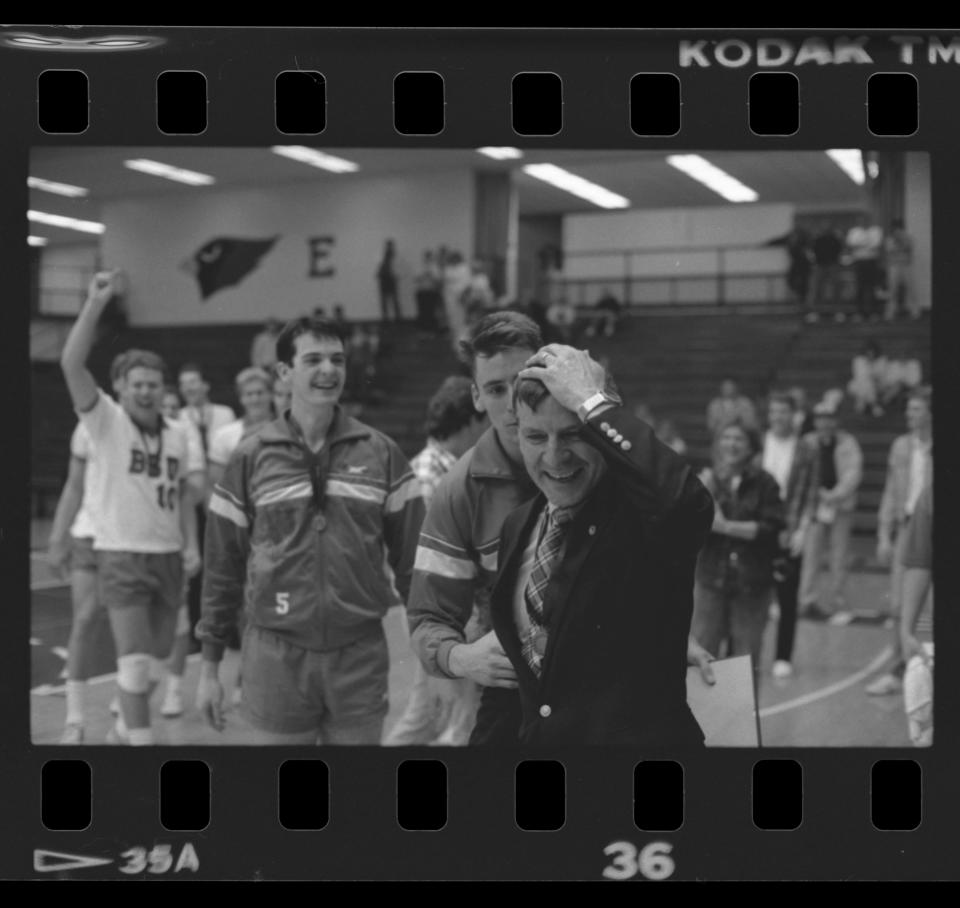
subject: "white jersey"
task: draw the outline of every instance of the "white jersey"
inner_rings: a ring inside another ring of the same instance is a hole
[[[208,450],[208,463],[226,466],[233,452],[243,437],[245,430],[243,420],[237,420],[222,427],[212,435]]]
[[[205,470],[206,466],[206,458],[204,453],[202,441],[200,433],[195,424],[181,413],[176,420],[168,420],[168,423],[182,427],[187,436],[188,449],[187,462],[193,464],[200,462]]]
[[[95,497],[99,471],[97,463],[92,454],[89,436],[82,422],[78,422],[71,437],[70,450],[72,456],[84,462],[84,489],[80,508],[70,529],[70,535],[77,539],[90,538],[95,535],[93,518],[90,512],[92,502]]]
[[[209,452],[211,442],[217,431],[237,419],[234,412],[229,406],[208,403],[201,408],[189,406],[183,408],[180,413],[181,418],[189,420],[196,426],[203,440],[203,448],[205,452]]]
[[[183,544],[180,522],[180,484],[187,475],[204,469],[203,461],[190,454],[187,433],[182,426],[162,419],[159,436],[149,436],[138,427],[122,407],[100,390],[94,408],[78,414],[89,436],[93,458],[98,461],[99,479],[92,491],[90,514],[94,517],[94,550],[148,553],[167,553],[181,551]]]

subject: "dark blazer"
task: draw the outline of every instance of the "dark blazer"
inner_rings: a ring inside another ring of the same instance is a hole
[[[663,750],[703,746],[703,735],[686,703],[686,653],[693,603],[694,568],[699,551],[711,527],[714,511],[712,498],[680,456],[656,439],[652,429],[620,406],[592,418],[582,431],[584,439],[602,453],[608,469],[569,527],[565,555],[551,577],[544,603],[548,640],[539,680],[524,661],[513,615],[513,601],[519,563],[546,500],[542,494],[508,515],[501,534],[500,569],[490,600],[493,627],[517,674],[523,707],[520,743],[545,746],[608,745]],[[624,440],[614,442],[605,428],[614,427]]]

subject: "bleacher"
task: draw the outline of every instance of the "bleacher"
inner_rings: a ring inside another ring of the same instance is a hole
[[[846,388],[853,358],[869,337],[875,338],[888,356],[920,358],[926,377],[930,368],[929,321],[873,325],[821,323],[807,326],[795,314],[726,314],[721,317],[691,318],[688,314],[626,317],[616,337],[581,339],[596,359],[606,356],[627,402],[646,402],[658,419],[671,418],[687,444],[694,463],[709,461],[710,439],[705,424],[705,410],[724,377],[736,377],[744,394],[761,401],[771,387],[805,386],[811,406],[830,387]],[[423,446],[423,425],[426,402],[443,378],[459,370],[447,339],[426,338],[409,322],[384,328],[378,385],[383,401],[365,405],[360,418],[393,437],[409,457]],[[213,400],[237,407],[233,386],[234,375],[247,364],[251,340],[259,328],[256,324],[132,329],[123,337],[112,337],[96,346],[90,365],[99,382],[106,388],[109,364],[114,354],[133,345],[161,352],[172,369],[189,360],[201,363],[209,374]],[[69,437],[75,420],[58,365],[35,362],[32,367],[32,439],[35,512],[44,507],[50,512],[67,473]],[[843,410],[844,424],[859,438],[867,464],[855,529],[860,536],[873,535],[889,445],[904,427],[902,408],[878,417],[854,415],[846,403]]]
[[[868,340],[876,341],[885,355],[894,359],[918,358],[922,366],[924,383],[930,383],[932,343],[929,318],[918,321],[881,322],[877,324],[823,321],[810,325],[804,324],[792,348],[775,375],[776,387],[800,385],[806,388],[811,405],[832,387],[845,390],[852,376],[852,361]],[[882,494],[890,445],[896,436],[906,432],[903,401],[887,409],[883,416],[857,415],[848,396],[840,411],[843,426],[857,438],[864,454],[864,478],[860,488],[859,503],[854,528],[854,534],[875,536],[877,511]]]

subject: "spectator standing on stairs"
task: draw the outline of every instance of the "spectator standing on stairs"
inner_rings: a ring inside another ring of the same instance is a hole
[[[751,400],[740,393],[736,381],[728,376],[721,384],[720,395],[712,400],[708,406],[706,422],[712,437],[716,437],[723,426],[731,421],[739,420],[747,427],[756,429],[758,424],[755,407]]]
[[[883,278],[881,267],[881,258],[883,251],[883,231],[868,214],[863,214],[859,217],[857,226],[853,227],[847,234],[846,243],[854,270],[856,285],[857,320],[869,319],[873,321],[879,320],[878,303],[878,291]]]
[[[824,304],[835,305],[840,301],[839,291],[841,265],[840,261],[844,246],[843,240],[838,232],[829,221],[825,221],[812,241],[813,269],[810,291],[810,308],[804,319],[810,324],[819,321],[819,310]],[[835,315],[836,321],[841,321],[845,316],[839,310]]]
[[[904,222],[900,217],[891,221],[891,230],[885,241],[888,299],[885,312],[885,319],[891,322],[902,307],[915,320],[920,318],[920,310],[913,289],[912,276],[913,242],[911,236],[905,231]]]

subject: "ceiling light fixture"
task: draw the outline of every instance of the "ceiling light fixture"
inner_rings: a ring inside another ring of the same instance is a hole
[[[71,198],[77,198],[89,195],[89,190],[85,188],[64,183],[53,181],[31,176],[28,176],[27,184],[30,188],[48,192]]]
[[[215,178],[209,175],[147,159],[134,159],[124,161],[124,166],[132,170],[186,184],[196,186],[209,185],[215,183]]]
[[[27,213],[28,220],[50,226],[63,228],[91,234],[103,234],[106,228],[104,224],[96,222],[42,212],[29,209]]]
[[[680,155],[669,155],[666,159],[667,163],[731,202],[739,203],[756,201],[759,197],[758,193],[701,156],[694,154],[682,154]]]
[[[864,170],[862,154],[859,149],[830,149],[825,152],[857,185],[864,185],[866,178]]]
[[[292,160],[335,173],[349,173],[359,171],[359,165],[354,162],[304,146],[272,146],[271,151]]]
[[[605,209],[615,209],[628,208],[631,204],[628,199],[548,162],[523,166],[523,172],[532,177],[536,178]]]
[[[477,152],[496,160],[509,160],[518,159],[523,157],[523,153],[520,149],[512,147],[495,147],[486,146],[477,149]]]

